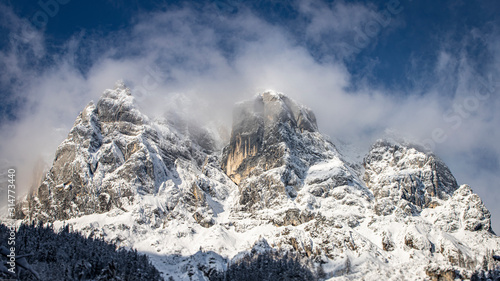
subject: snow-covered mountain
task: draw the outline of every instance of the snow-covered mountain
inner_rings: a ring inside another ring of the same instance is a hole
[[[26,220],[49,221],[58,226],[69,223],[75,230],[100,236],[106,240],[147,253],[166,279],[181,280],[207,280],[217,272],[227,270],[229,265],[263,254],[278,257],[291,253],[320,280],[452,280],[456,278],[470,278],[475,271],[494,267],[492,252],[500,250],[500,241],[491,229],[490,213],[468,185],[459,186],[447,166],[434,155],[416,146],[402,142],[382,140],[374,144],[361,164],[340,154],[341,148],[319,132],[313,112],[282,94],[268,91],[236,105],[230,139],[225,145],[216,130],[178,115],[152,120],[138,110],[131,92],[121,83],[114,90],[106,90],[97,104],[89,103],[77,118],[68,136],[58,148],[51,168],[40,185],[20,207],[19,216]]]

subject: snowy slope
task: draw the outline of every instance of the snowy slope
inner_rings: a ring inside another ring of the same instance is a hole
[[[500,240],[491,231],[490,214],[469,186],[458,186],[445,164],[435,156],[411,145],[392,141],[377,141],[362,162],[340,153],[349,149],[335,146],[318,131],[314,115],[310,110],[279,93],[268,91],[236,106],[231,139],[221,152],[216,131],[203,126],[168,118],[151,120],[136,109],[131,93],[122,83],[112,90],[106,90],[97,104],[90,103],[78,117],[66,140],[59,146],[53,165],[40,187],[29,197],[24,210],[26,220],[54,221],[55,225],[71,224],[74,230],[103,237],[109,241],[147,253],[166,278],[172,277],[176,280],[207,280],[212,272],[225,270],[228,264],[254,252],[275,250],[296,252],[313,272],[325,271],[324,280],[424,280],[434,276],[449,274],[469,278],[474,270],[479,269],[490,250],[498,251]]]

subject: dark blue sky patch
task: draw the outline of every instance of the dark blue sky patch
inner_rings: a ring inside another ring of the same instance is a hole
[[[69,55],[76,67],[84,76],[109,48],[116,48],[115,58],[140,56],[144,55],[142,46],[121,48],[121,44],[126,46],[128,42],[117,42],[115,38],[125,39],[129,36],[142,36],[138,34],[133,35],[131,29],[141,18],[151,16],[158,12],[173,11],[188,7],[196,12],[191,20],[213,28],[218,40],[216,44],[222,54],[230,61],[238,54],[239,42],[247,42],[251,34],[240,33],[238,29],[226,25],[226,20],[245,12],[250,12],[283,31],[284,36],[298,46],[304,47],[318,62],[325,63],[342,61],[351,75],[348,90],[355,92],[366,86],[399,95],[408,95],[416,89],[423,93],[432,88],[443,78],[448,86],[436,89],[444,95],[453,96],[457,88],[458,78],[451,76],[435,75],[436,65],[441,52],[447,52],[454,58],[466,57],[476,72],[481,73],[490,67],[492,54],[488,49],[489,35],[496,35],[499,19],[500,5],[498,1],[437,1],[426,0],[418,1],[402,0],[343,2],[336,1],[316,2],[325,9],[334,9],[336,4],[342,3],[348,6],[363,5],[372,13],[366,20],[340,33],[327,29],[322,31],[318,38],[311,38],[306,27],[315,19],[300,12],[300,2],[279,0],[267,1],[218,0],[214,1],[167,1],[157,0],[141,1],[109,0],[105,1],[55,0],[32,1],[28,0],[9,1],[7,3],[16,15],[27,20],[36,29],[44,34],[47,53],[42,59],[27,55],[25,65],[39,71],[49,67],[62,56]],[[8,35],[0,39],[0,49],[6,50],[10,47],[8,25],[3,25],[1,32]],[[73,38],[80,38],[81,43],[68,53],[66,44]],[[451,63],[444,71],[451,73],[458,72],[460,65]],[[190,59],[179,55],[170,63],[181,64]],[[8,95],[9,85],[2,85],[3,96]],[[376,14],[389,16],[387,25]],[[365,35],[369,34],[362,46],[356,43]],[[350,57],[344,57],[343,51],[354,51]],[[323,19],[330,24],[339,19]],[[16,51],[23,52],[21,43]],[[164,28],[176,28],[168,25]],[[200,72],[205,68],[200,65]]]

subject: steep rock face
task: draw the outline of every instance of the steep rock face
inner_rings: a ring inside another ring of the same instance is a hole
[[[290,153],[299,153],[306,148],[298,136],[305,132],[314,133],[318,131],[314,114],[308,109],[298,105],[287,97],[281,94],[273,92],[266,92],[251,100],[238,104],[233,114],[233,127],[229,146],[226,147],[222,161],[222,169],[238,184],[250,175],[257,167],[261,172],[285,165],[285,156]]]
[[[317,163],[338,160],[339,155],[332,143],[326,140],[318,131],[315,117],[311,110],[298,104],[282,94],[268,91],[248,101],[239,103],[234,111],[233,118],[233,126],[229,145],[224,149],[222,159],[222,168],[226,173],[240,188],[240,197],[239,202],[244,210],[253,210],[266,208],[297,197],[299,190],[306,184],[305,180],[311,167]],[[352,174],[344,164],[339,161],[339,169],[336,174],[338,182],[331,181],[330,186],[326,187],[327,191],[333,187],[354,182]],[[327,179],[316,179],[312,184],[322,182],[326,184]]]
[[[370,151],[364,160],[365,173],[364,174],[364,180],[373,193],[377,201],[374,207],[377,213],[385,215],[391,214],[396,209],[408,214],[414,214],[420,212],[422,208],[430,207],[434,207],[439,204],[439,200],[445,200],[449,198],[458,187],[455,179],[446,165],[434,155],[426,153],[417,147],[384,140],[379,140],[372,147]]]
[[[62,220],[89,214],[106,212],[114,208],[125,208],[144,196],[164,195],[164,207],[156,211],[160,220],[167,217],[171,218],[179,215],[192,217],[196,222],[209,226],[212,220],[213,211],[207,202],[207,196],[217,198],[227,196],[227,181],[222,172],[213,168],[219,165],[217,158],[209,157],[212,142],[202,128],[193,128],[185,134],[165,125],[169,120],[159,120],[151,121],[137,109],[129,89],[119,83],[114,90],[107,90],[96,104],[90,102],[77,118],[68,136],[57,149],[52,167],[41,184],[30,197],[28,209],[23,211],[29,219],[45,221]],[[203,145],[190,138],[193,131],[199,135],[203,134],[204,138],[199,138]],[[211,180],[204,173],[213,173]]]

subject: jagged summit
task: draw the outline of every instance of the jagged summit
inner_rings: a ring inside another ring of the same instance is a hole
[[[216,131],[191,122],[176,114],[150,119],[136,107],[132,94],[121,82],[114,89],[105,91],[98,103],[89,103],[79,115],[67,137],[57,149],[52,167],[37,190],[28,198],[20,215],[25,220],[52,221],[57,226],[69,223],[75,230],[150,254],[153,261],[163,272],[165,279],[184,280],[206,280],[216,272],[227,269],[227,264],[238,264],[241,260],[251,261],[256,254],[277,257],[292,252],[301,264],[322,280],[390,280],[423,280],[448,277],[467,279],[482,266],[492,266],[491,251],[500,249],[500,239],[492,233],[490,214],[477,194],[467,185],[459,186],[448,167],[434,155],[408,143],[388,140],[377,141],[359,163],[347,163],[334,145],[318,131],[315,117],[312,111],[280,93],[268,91],[235,105],[231,135],[222,151],[217,143]]]
[[[143,123],[145,117],[137,109],[132,95],[130,89],[126,87],[124,83],[119,81],[115,86],[115,90],[106,90],[98,101],[97,108],[100,122],[117,122],[122,121],[134,124],[135,125],[139,125]]]
[[[400,143],[388,140],[378,140],[372,147],[364,160],[365,173],[364,174],[364,180],[373,192],[376,198],[380,200],[379,205],[381,209],[376,209],[383,214],[391,213],[394,209],[394,204],[400,205],[404,202],[410,203],[404,206],[405,210],[412,213],[418,212],[424,207],[434,207],[440,204],[438,200],[444,200],[449,198],[458,187],[456,180],[447,166],[436,156],[431,153],[426,152],[417,146],[406,143]]]
[[[307,131],[311,132],[315,132],[318,130],[314,113],[308,108],[294,101],[283,94],[272,91],[266,91],[256,100],[261,100],[264,111],[264,116],[269,119],[268,124],[276,123],[281,124],[287,123],[293,128],[298,130],[301,132]]]
[[[122,83],[118,83],[115,89],[105,91],[96,104],[90,102],[79,115],[67,137],[57,149],[52,167],[45,176],[41,185],[34,191],[24,212],[28,219],[46,221],[63,220],[90,214],[107,212],[114,208],[122,208],[135,202],[139,195],[175,192],[173,209],[179,201],[189,201],[181,208],[193,206],[203,201],[197,185],[191,179],[182,179],[184,169],[204,170],[211,171],[210,166],[217,165],[208,157],[206,143],[212,143],[206,140],[211,135],[203,135],[203,138],[193,139],[196,134],[191,131],[183,132],[150,120],[136,108],[134,100],[129,89]],[[205,179],[204,184],[211,185],[213,189],[217,184]],[[197,129],[197,133],[201,134],[202,129]],[[206,216],[199,215],[200,220]]]
[[[335,182],[330,183],[331,187],[344,184],[352,185],[362,188],[362,184],[355,179],[354,172],[339,159],[339,154],[333,144],[324,137],[318,130],[314,113],[308,108],[297,103],[283,94],[274,92],[264,92],[247,101],[238,103],[234,110],[232,131],[229,143],[224,149],[221,161],[223,171],[241,188],[239,202],[243,210],[259,210],[263,208],[276,208],[296,198],[303,187],[309,187],[307,177],[317,173],[313,172],[315,164],[335,167],[327,177],[335,178]],[[315,182],[326,182],[326,180],[316,178]]]
[[[229,145],[226,149],[222,162],[223,170],[237,183],[249,176],[252,170],[258,166],[264,171],[283,165],[284,158],[291,153],[295,153],[305,148],[304,140],[302,136],[304,132],[312,133],[317,132],[316,120],[313,112],[302,106],[280,93],[268,91],[254,97],[254,99],[238,103],[233,112],[233,126]]]

